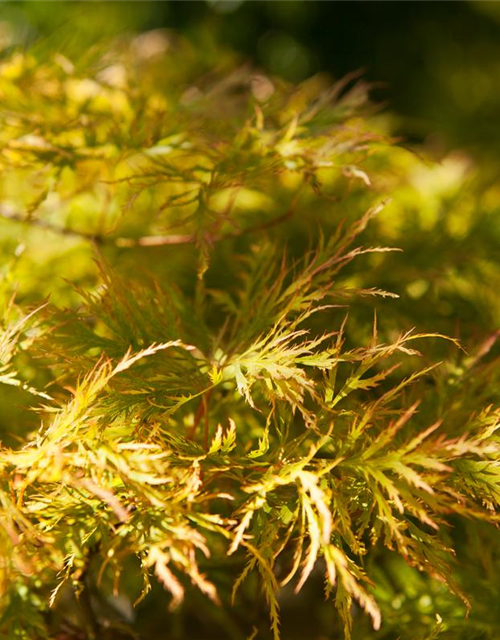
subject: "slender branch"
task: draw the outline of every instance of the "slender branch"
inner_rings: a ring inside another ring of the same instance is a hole
[[[210,398],[211,393],[210,392],[202,397],[204,404],[204,446],[205,450],[208,450],[209,434],[209,417],[208,406]]]
[[[101,242],[105,243],[114,244],[118,247],[122,248],[145,247],[152,247],[185,244],[193,243],[196,239],[193,234],[170,234],[172,235],[152,236],[145,236],[138,238],[119,237],[114,239],[111,238],[101,237]]]
[[[207,392],[202,395],[194,420],[193,424],[188,434],[188,439],[193,439],[196,432],[197,428],[201,421],[203,417],[205,418],[204,423],[204,434],[205,448],[208,448],[208,406],[209,402],[212,392],[212,388],[209,388]]]
[[[114,238],[99,237],[101,243],[111,243],[122,248],[145,247],[153,247],[184,244],[194,243],[196,240],[196,234],[169,234],[171,235],[151,236],[145,236],[137,238],[130,238],[122,237]],[[221,241],[242,236],[269,229],[282,223],[291,217],[293,213],[292,207],[287,212],[269,221],[251,226],[241,230],[237,230],[223,234],[207,234],[207,239],[211,244]]]
[[[4,206],[0,205],[0,217],[10,221],[27,224],[53,232],[61,235],[75,237],[95,242],[100,243],[104,240],[104,237],[97,234],[93,234],[64,227],[58,226],[44,219],[31,217],[27,218],[21,214],[10,211]]]
[[[21,214],[11,212],[0,206],[0,217],[15,222],[28,224],[65,236],[69,236],[87,240],[100,245],[113,245],[120,248],[153,247],[188,244],[196,242],[196,234],[176,234],[149,236],[143,236],[138,238],[124,237],[115,238],[108,236],[86,232],[59,226],[40,218],[26,218]],[[221,241],[242,236],[269,229],[282,223],[293,216],[293,206],[287,212],[271,220],[242,229],[223,234],[207,234],[206,237],[210,244]]]

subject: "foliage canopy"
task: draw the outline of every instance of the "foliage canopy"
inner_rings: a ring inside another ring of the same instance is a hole
[[[494,638],[499,616],[489,604],[499,589],[487,581],[496,561],[497,511],[500,498],[496,340],[492,327],[497,308],[482,279],[499,280],[490,252],[476,239],[490,212],[478,216],[471,200],[454,207],[463,177],[474,183],[465,159],[457,154],[432,167],[392,141],[384,119],[367,102],[368,87],[354,76],[332,85],[321,76],[294,87],[243,67],[210,70],[181,39],[154,31],[72,60],[55,51],[8,51],[0,65],[2,332],[0,340],[3,445],[0,451],[1,631],[4,638],[154,637],[168,619],[170,637],[280,637],[281,618],[289,638],[286,616],[299,603],[314,602],[314,625],[301,638],[343,633],[346,638]],[[456,260],[469,236],[477,259],[457,268]],[[169,603],[169,615],[152,616],[149,602]],[[455,309],[464,320],[460,332],[470,354],[456,341]],[[331,604],[318,605],[324,591]],[[493,201],[493,186],[483,192]]]

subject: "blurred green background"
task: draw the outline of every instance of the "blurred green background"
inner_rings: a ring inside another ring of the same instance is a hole
[[[395,131],[410,142],[426,141],[439,153],[457,146],[483,156],[495,156],[500,147],[500,128],[498,124],[500,101],[500,5],[496,2],[376,2],[296,0],[272,1],[216,0],[167,2],[3,2],[0,8],[1,20],[13,30],[18,44],[29,46],[35,40],[68,49],[88,46],[105,35],[119,35],[157,28],[167,28],[179,31],[197,46],[206,50],[224,47],[240,53],[242,59],[290,80],[299,81],[319,71],[326,71],[336,78],[354,70],[363,69],[366,79],[377,83],[373,94],[376,99],[387,104],[397,117]]]

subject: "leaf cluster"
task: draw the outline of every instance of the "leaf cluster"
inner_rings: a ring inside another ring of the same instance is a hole
[[[0,341],[0,379],[34,411],[36,421],[2,424],[6,440],[0,450],[0,633],[7,638],[113,637],[149,633],[139,613],[151,598],[168,599],[169,609],[200,606],[229,638],[268,633],[259,616],[249,617],[245,604],[266,602],[271,636],[278,640],[289,585],[297,595],[319,580],[337,615],[330,633],[344,632],[345,638],[372,637],[365,623],[389,639],[411,620],[422,638],[473,630],[495,637],[475,618],[462,622],[481,577],[464,575],[456,563],[478,561],[465,541],[473,535],[488,541],[478,553],[493,553],[500,496],[498,465],[499,404],[494,388],[498,368],[491,336],[469,355],[440,333],[412,329],[410,308],[402,308],[400,330],[373,315],[373,306],[395,305],[385,287],[399,254],[370,236],[370,220],[386,215],[367,168],[392,158],[391,140],[371,117],[364,84],[351,77],[330,87],[319,77],[294,88],[246,69],[194,79],[197,66],[182,44],[155,32],[118,44],[82,67],[55,53],[43,59],[30,52],[12,52],[0,65],[1,176],[5,306]],[[436,343],[447,358],[443,365],[430,355]],[[40,293],[52,293],[52,302],[32,307]],[[398,573],[408,576],[405,588],[396,584]],[[53,280],[55,272],[69,278],[70,284]],[[442,611],[432,611],[432,593]]]

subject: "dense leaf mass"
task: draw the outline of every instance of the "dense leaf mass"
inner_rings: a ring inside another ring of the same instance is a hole
[[[500,622],[495,607],[500,489],[495,315],[499,308],[484,280],[498,282],[498,270],[479,234],[494,212],[495,188],[483,186],[480,214],[473,196],[462,198],[463,184],[478,185],[468,160],[456,154],[433,166],[390,140],[387,120],[367,103],[367,86],[353,76],[335,84],[320,76],[294,87],[227,60],[214,72],[179,38],[152,31],[72,60],[53,50],[11,51],[0,62],[0,252],[2,260],[0,361],[2,446],[0,450],[1,637],[14,639],[69,638],[279,638],[282,623],[285,638],[494,638]],[[308,613],[308,628],[289,624],[302,606]],[[462,261],[464,244],[474,250],[471,261]],[[490,226],[488,243],[495,249],[497,230]]]

